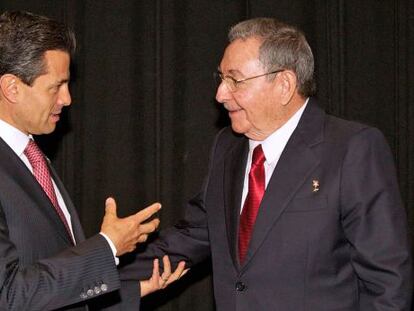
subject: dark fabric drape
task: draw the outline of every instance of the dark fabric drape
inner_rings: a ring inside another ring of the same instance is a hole
[[[72,85],[73,104],[55,134],[40,138],[43,148],[52,159],[74,200],[87,235],[98,232],[104,210],[104,200],[109,194],[117,198],[119,215],[130,214],[154,201],[163,202],[163,208],[160,214],[162,228],[169,226],[183,215],[186,200],[198,191],[206,170],[210,145],[216,132],[228,122],[226,115],[214,99],[215,93],[211,74],[217,67],[226,44],[226,34],[231,25],[247,17],[270,16],[298,25],[304,31],[315,53],[318,95],[327,110],[336,115],[374,125],[383,131],[394,152],[402,193],[410,220],[410,227],[414,228],[414,105],[414,2],[410,0],[346,0],[325,1],[279,0],[235,0],[229,1],[207,0],[146,0],[140,1],[128,0],[0,0],[0,12],[9,9],[23,9],[66,21],[76,31],[79,47],[72,67]],[[210,266],[207,261],[182,281],[161,293],[145,298],[143,310],[215,310],[210,275]]]

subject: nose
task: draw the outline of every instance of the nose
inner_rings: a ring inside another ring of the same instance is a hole
[[[61,90],[60,90],[58,99],[58,103],[63,106],[69,106],[71,103],[71,95],[69,89],[68,84],[65,84],[61,86]]]
[[[223,82],[222,80],[217,89],[216,96],[216,101],[220,103],[224,103],[228,101],[228,100],[232,98],[232,95],[224,81]]]

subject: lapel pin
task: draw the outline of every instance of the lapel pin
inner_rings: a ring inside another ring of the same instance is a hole
[[[318,192],[320,188],[319,187],[320,185],[318,180],[312,180],[312,185],[313,189],[312,192],[314,193]]]

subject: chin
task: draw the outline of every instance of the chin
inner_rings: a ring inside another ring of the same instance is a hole
[[[52,126],[54,127],[50,127],[42,129],[40,134],[50,134],[55,131],[56,126]]]
[[[238,125],[232,123],[231,126],[233,131],[236,133],[245,135],[248,131],[248,129],[244,127],[240,126],[236,126]]]

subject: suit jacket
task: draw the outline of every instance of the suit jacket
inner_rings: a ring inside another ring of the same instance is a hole
[[[66,190],[51,166],[52,176],[60,191],[71,216],[72,225],[77,244],[73,247],[64,226],[48,198],[32,174],[21,160],[4,141],[0,138],[0,310],[52,310],[67,306],[63,310],[87,310],[86,300],[120,289],[119,275],[114,261],[112,252],[107,242],[100,234],[86,240],[85,239],[78,216]]]
[[[243,136],[237,135],[228,128],[219,133],[213,146],[207,178],[199,195],[189,202],[185,218],[174,227],[161,233],[160,239],[148,247],[145,253],[138,255],[138,260],[124,270],[122,278],[131,279],[145,276],[144,269],[150,270],[149,258],[167,253],[176,261],[184,259],[191,266],[211,255],[213,267],[214,292],[217,310],[224,311],[278,310],[297,311],[410,310],[412,290],[412,268],[407,229],[406,213],[401,202],[392,156],[383,136],[378,130],[364,125],[339,119],[325,114],[311,99],[284,150],[270,180],[261,203],[245,262],[241,266],[238,260],[237,240],[244,173],[248,154],[248,140]]]

